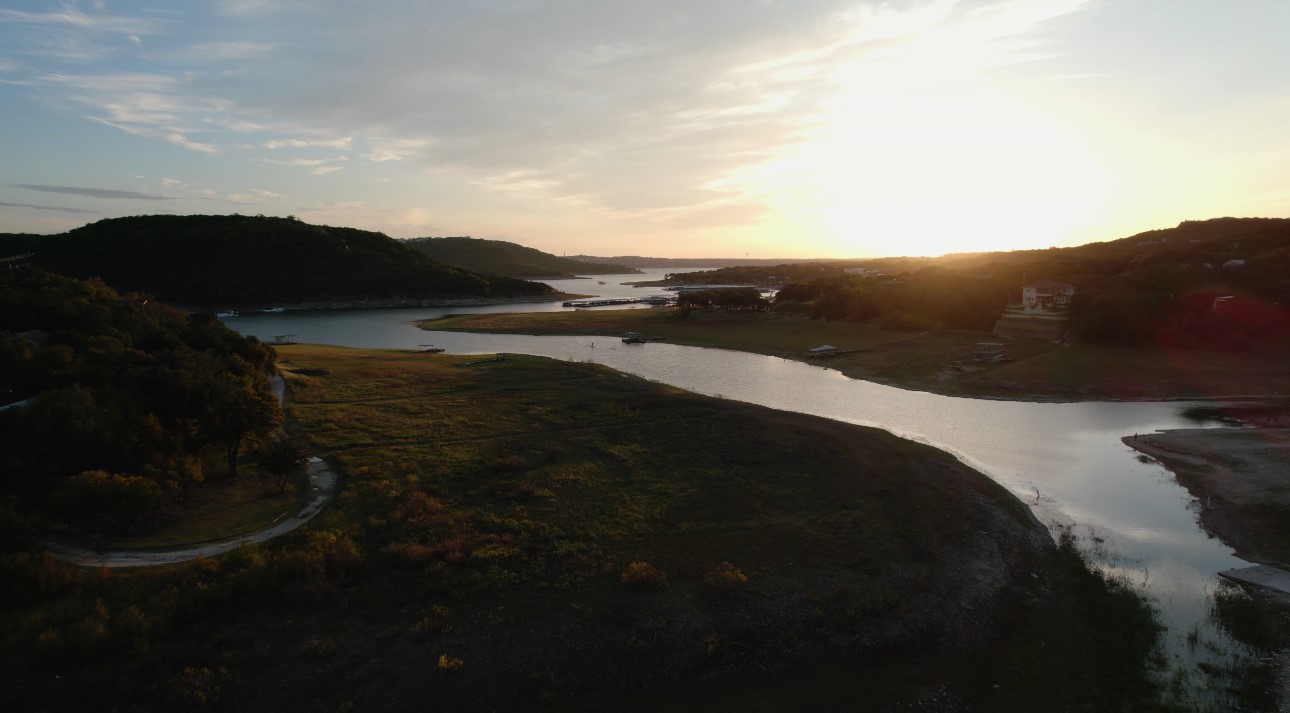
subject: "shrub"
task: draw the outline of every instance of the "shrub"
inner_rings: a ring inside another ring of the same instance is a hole
[[[335,654],[338,649],[338,645],[334,639],[330,638],[319,638],[315,637],[306,643],[303,649],[305,655],[310,658],[319,659],[329,657]]]
[[[630,563],[620,578],[623,584],[642,587],[663,587],[667,585],[667,578],[664,572],[648,562],[638,561]]]
[[[705,574],[704,580],[707,585],[719,591],[728,592],[744,587],[748,581],[747,576],[730,562],[723,562]]]
[[[418,640],[427,638],[437,633],[451,631],[451,611],[448,607],[437,605],[431,608],[430,614],[424,617],[412,627],[411,632],[412,637]]]
[[[464,665],[463,659],[450,656],[446,654],[441,654],[438,659],[438,668],[446,673],[454,673],[460,670]]]

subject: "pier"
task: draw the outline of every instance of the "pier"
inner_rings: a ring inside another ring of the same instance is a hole
[[[603,298],[567,301],[562,303],[563,307],[581,308],[607,306],[638,304],[666,305],[676,303],[676,297],[658,295],[638,298]]]

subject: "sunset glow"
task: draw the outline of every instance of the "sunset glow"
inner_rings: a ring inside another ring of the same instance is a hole
[[[459,235],[504,239],[558,253],[795,257],[924,254],[1077,244],[1219,215],[1290,216],[1290,191],[1281,182],[1290,100],[1275,69],[1289,63],[1290,8],[1282,3],[1114,3],[1095,0],[748,3],[403,3],[377,14],[347,3],[225,0],[198,8],[148,2],[10,3],[0,11],[0,97],[6,107],[0,231],[58,232],[106,217],[151,213],[261,213],[381,231],[396,237]]]

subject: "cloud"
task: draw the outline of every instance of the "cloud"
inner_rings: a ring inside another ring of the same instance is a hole
[[[166,136],[166,140],[172,143],[197,152],[206,153],[217,153],[220,151],[219,147],[210,144],[192,140],[183,134],[178,132],[173,132]]]
[[[685,226],[751,219],[763,214],[770,200],[739,177],[767,170],[827,133],[847,130],[832,123],[839,105],[896,83],[886,68],[920,69],[928,82],[941,73],[985,69],[1045,56],[1033,37],[1036,26],[1082,7],[1082,0],[1033,0],[860,4],[847,0],[803,0],[793,3],[749,3],[745,0],[666,0],[637,4],[596,0],[456,2],[393,1],[378,14],[349,3],[308,3],[283,0],[223,0],[214,17],[189,9],[178,23],[68,10],[46,13],[0,12],[0,20],[149,37],[149,55],[93,73],[47,71],[30,75],[36,93],[89,108],[87,119],[209,155],[231,146],[269,165],[299,166],[321,176],[341,170],[340,158],[294,157],[293,151],[332,149],[372,163],[397,162],[496,194],[516,196],[607,216]],[[941,48],[942,62],[910,61],[928,46]],[[291,22],[266,22],[265,17],[289,14]]]
[[[175,200],[177,197],[158,194],[85,187],[32,184],[14,184],[20,188],[35,191],[83,196],[102,199],[117,199],[155,201]]]
[[[319,147],[343,150],[351,150],[353,143],[352,137],[343,137],[335,139],[296,139],[270,140],[260,145],[264,148],[275,150],[285,148],[312,148]]]
[[[240,60],[264,57],[271,54],[281,46],[277,43],[242,41],[221,41],[215,42],[200,43],[187,48],[176,55],[179,59],[195,62],[206,62]]]
[[[61,10],[52,12],[34,12],[6,9],[0,9],[0,22],[20,23],[68,27],[88,32],[99,33],[108,32],[139,36],[154,34],[161,32],[161,24],[153,20],[119,15],[95,14],[88,14],[70,5],[65,5]]]
[[[97,211],[60,207],[21,203],[15,203],[0,201],[0,206],[24,208],[36,210],[58,212],[73,214],[97,214]]]
[[[221,5],[221,11],[225,14],[233,16],[263,16],[283,13],[291,11],[300,3],[287,0],[225,0]]]
[[[261,161],[266,164],[281,166],[313,167],[331,163],[339,162],[349,160],[345,155],[331,158],[299,158],[286,160],[272,159],[266,158]]]
[[[85,12],[71,4],[65,4],[59,10],[46,12],[0,9],[0,30],[6,25],[24,27],[21,32],[15,31],[15,39],[6,43],[12,50],[36,57],[44,57],[69,62],[92,62],[119,55],[125,48],[123,41],[128,41],[136,51],[142,44],[142,38],[163,33],[167,23],[152,17],[138,17],[110,14],[97,7],[94,12]]]

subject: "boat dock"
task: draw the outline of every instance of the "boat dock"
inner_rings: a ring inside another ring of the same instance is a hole
[[[567,301],[562,303],[563,307],[581,308],[607,306],[638,304],[666,305],[676,303],[676,297],[658,295],[636,298],[603,298]]]

